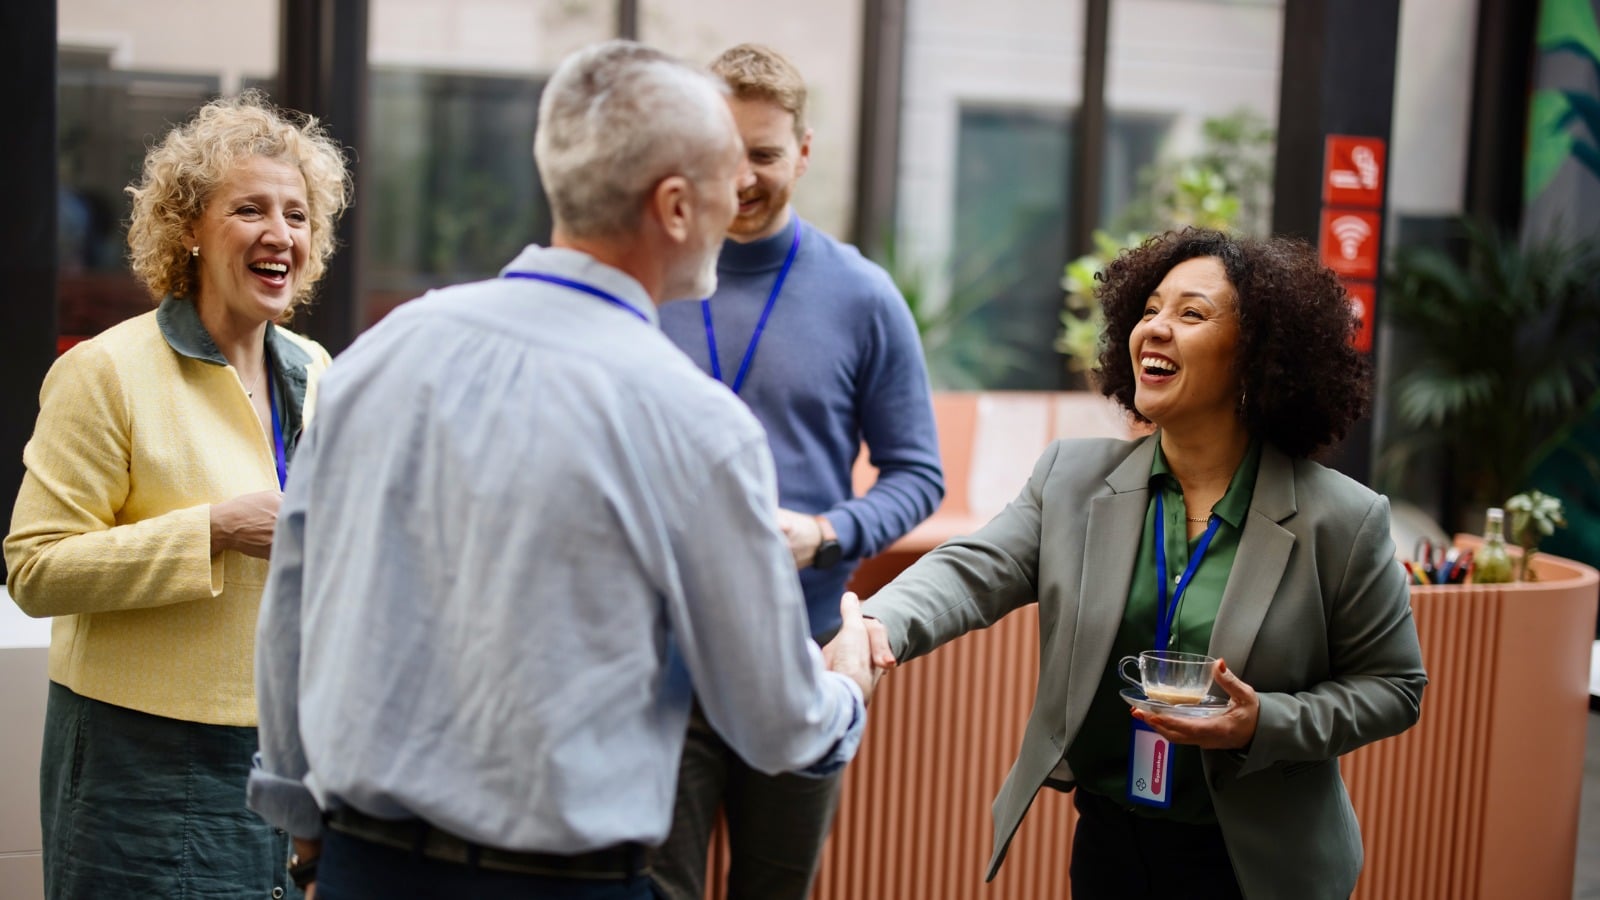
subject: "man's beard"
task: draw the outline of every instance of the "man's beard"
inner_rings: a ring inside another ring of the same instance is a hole
[[[714,251],[708,255],[697,273],[690,298],[702,299],[711,297],[715,292],[718,285],[717,264],[719,253]],[[720,252],[720,241],[716,249]]]
[[[718,286],[717,263],[722,244],[718,239],[708,250],[691,260],[686,260],[683,265],[669,282],[664,301],[710,298]]]
[[[786,189],[781,191],[765,191],[760,195],[759,204],[753,216],[749,217],[742,216],[736,217],[728,232],[735,237],[747,238],[767,231],[786,209],[792,192]]]

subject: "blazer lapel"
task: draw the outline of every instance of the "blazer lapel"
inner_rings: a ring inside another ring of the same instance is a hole
[[[1066,702],[1066,733],[1071,734],[1078,728],[1099,685],[1123,617],[1148,501],[1148,481],[1158,437],[1147,437],[1105,480],[1112,493],[1092,497],[1086,528],[1087,535],[1069,672]]]
[[[1295,541],[1294,535],[1279,524],[1297,512],[1292,461],[1269,444],[1263,450],[1250,508],[1240,539],[1234,564],[1217,613],[1209,646],[1209,655],[1226,660],[1230,670],[1245,672],[1256,635],[1277,592]]]

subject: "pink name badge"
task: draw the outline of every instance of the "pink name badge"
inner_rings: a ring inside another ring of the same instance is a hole
[[[1171,805],[1170,788],[1172,746],[1170,742],[1142,723],[1134,720],[1130,752],[1130,767],[1128,783],[1128,798],[1132,803],[1165,808]]]

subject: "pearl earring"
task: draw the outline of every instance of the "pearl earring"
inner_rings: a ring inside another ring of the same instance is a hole
[[[194,245],[191,250],[191,256],[195,257],[197,258],[200,254],[200,245]]]

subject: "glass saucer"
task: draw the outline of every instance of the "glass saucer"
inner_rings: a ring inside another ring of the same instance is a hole
[[[1228,710],[1230,703],[1229,699],[1208,696],[1202,703],[1174,705],[1148,698],[1140,689],[1130,687],[1120,691],[1120,697],[1131,706],[1152,714],[1207,718],[1220,715]]]

